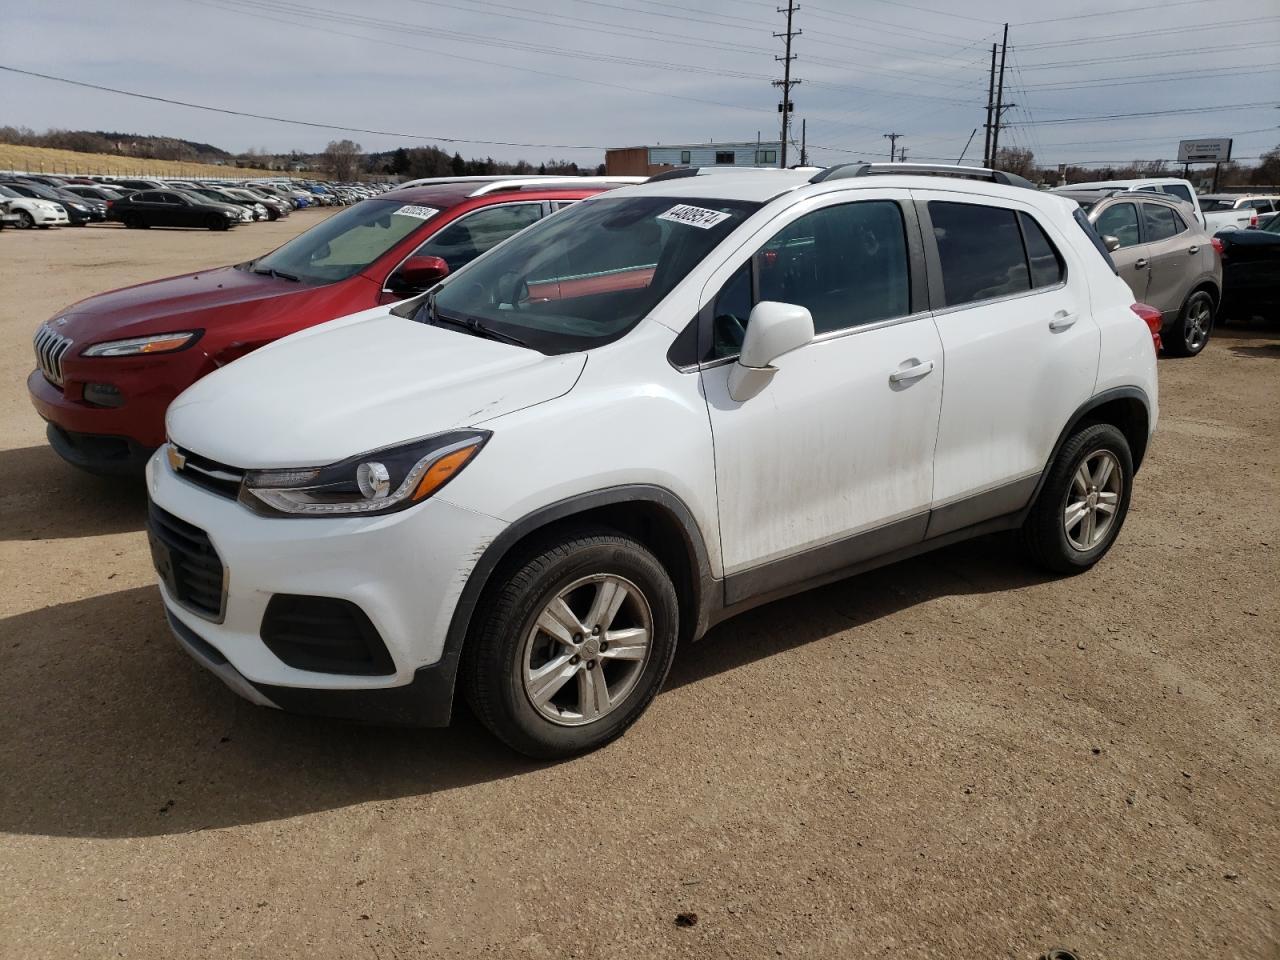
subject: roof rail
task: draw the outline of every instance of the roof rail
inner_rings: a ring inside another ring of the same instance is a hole
[[[874,175],[920,175],[947,176],[988,181],[1008,186],[1036,189],[1033,183],[1018,175],[987,168],[947,164],[877,163],[853,162],[828,167],[811,178],[810,183],[818,183],[830,180],[852,178]]]
[[[643,182],[649,183],[680,179],[702,175],[745,173],[793,172],[796,168],[790,168],[786,171],[774,167],[730,166],[698,167],[680,167],[651,176]]]
[[[591,176],[587,177],[569,176],[547,176],[532,178],[515,178],[499,180],[485,184],[467,195],[471,197],[482,196],[490,193],[528,188],[557,187],[621,186],[644,182],[646,178],[631,176]]]

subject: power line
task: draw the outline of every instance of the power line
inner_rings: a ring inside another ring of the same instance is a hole
[[[1034,121],[1022,121],[1009,124],[1019,126],[1055,124],[1081,122],[1099,122],[1130,118],[1188,114],[1221,111],[1234,111],[1276,106],[1276,100],[1242,104],[1231,104],[1197,107],[1186,107],[1177,109],[1094,116],[1049,119]]]
[[[1201,33],[1206,31],[1226,29],[1278,20],[1280,17],[1270,16],[1230,21],[1221,21],[1209,24],[1198,24],[1187,26],[1136,31],[1126,31],[1117,36],[1089,37],[1025,44],[1018,45],[1023,50],[1029,50],[1056,47],[1114,42],[1131,42],[1136,38],[1162,36],[1190,32]]]
[[[1218,2],[1218,0],[1168,0],[1170,2],[1156,3],[1121,9],[1111,9],[1102,11],[1027,21],[1022,22],[1018,26],[1029,26],[1083,19],[1093,19],[1103,16],[1115,16],[1155,9],[1164,10],[1173,7],[1192,5],[1201,3]]]
[[[0,64],[0,70],[12,73],[130,97],[222,114],[336,131],[450,143],[556,149],[582,149],[599,150],[608,148],[598,145],[529,143],[416,134],[404,132],[379,130],[267,115],[191,102],[116,88],[27,70]]]
[[[1050,69],[1058,67],[1075,67],[1122,61],[1161,59],[1182,55],[1201,55],[1214,52],[1248,49],[1280,44],[1280,40],[1269,40],[1265,41],[1253,41],[1215,46],[1162,51],[1146,54],[1130,54],[1098,58],[1065,60],[1029,65],[1024,68],[1030,70]]]
[[[584,84],[649,95],[746,111],[757,114],[761,112],[758,108],[685,95],[647,89],[630,84],[618,83],[516,65],[511,63],[465,56],[455,50],[424,47],[383,38],[347,32],[292,18],[286,19],[266,13],[257,13],[258,18],[296,28],[300,27],[320,32],[328,36],[340,36],[446,57],[450,60],[468,62]],[[253,8],[252,0],[187,0],[190,2],[237,13]]]

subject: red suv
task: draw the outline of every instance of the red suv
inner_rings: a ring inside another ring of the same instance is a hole
[[[151,451],[165,442],[164,414],[171,401],[197,379],[256,348],[304,328],[416,294],[520,230],[564,206],[620,184],[627,180],[466,178],[388,192],[341,211],[268,254],[248,262],[147,283],[94,296],[70,306],[39,328],[34,339],[37,366],[26,383],[37,412],[47,421],[47,436],[55,451],[73,465],[98,473],[139,473]]]

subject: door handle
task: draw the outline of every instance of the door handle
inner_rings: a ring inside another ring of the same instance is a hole
[[[1059,310],[1053,316],[1049,323],[1049,329],[1055,331],[1068,329],[1076,323],[1078,319],[1078,315],[1069,313],[1065,310]]]
[[[931,360],[922,362],[916,362],[912,366],[897,370],[890,374],[889,379],[891,383],[900,383],[917,379],[927,375],[934,369],[934,362]]]
[[[1146,268],[1148,265],[1148,258],[1138,258],[1134,263],[1134,269],[1139,270]]]
[[[1200,249],[1198,245],[1194,245],[1188,248],[1188,255],[1194,255],[1198,253]]]

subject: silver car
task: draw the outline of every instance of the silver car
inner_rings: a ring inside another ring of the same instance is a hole
[[[1192,357],[1202,351],[1209,340],[1222,294],[1222,267],[1218,243],[1202,228],[1190,206],[1170,196],[1132,191],[1060,191],[1079,203],[1110,252],[1120,275],[1130,287],[1136,300],[1157,307],[1165,317],[1161,337],[1167,354]]]

